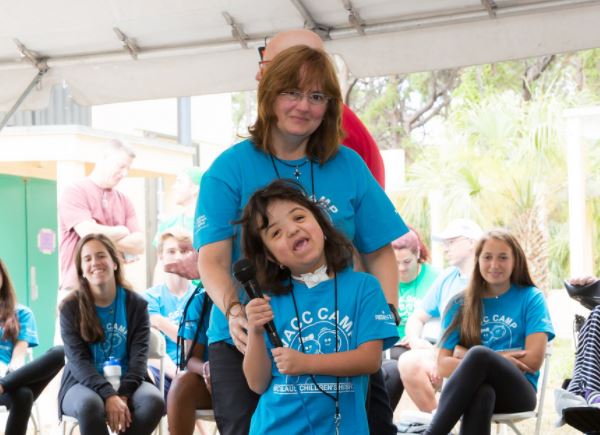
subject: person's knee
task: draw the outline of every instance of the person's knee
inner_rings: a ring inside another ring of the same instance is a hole
[[[60,370],[64,366],[65,362],[65,357],[64,348],[61,344],[50,349],[46,353],[47,357],[48,369],[56,369]]]
[[[198,375],[192,372],[182,372],[177,375],[172,381],[168,396],[170,401],[172,397],[176,400],[178,398],[187,397],[200,387],[200,379]]]
[[[77,413],[77,418],[90,416],[99,416],[104,417],[104,402],[100,396],[96,394],[80,399],[75,405],[75,409]]]
[[[464,358],[463,363],[468,364],[474,363],[486,365],[490,363],[490,359],[495,355],[494,351],[487,347],[482,345],[478,345],[469,349],[466,353]]]
[[[403,354],[398,361],[398,368],[402,379],[404,383],[411,382],[420,377],[427,374],[430,369],[428,362],[417,352],[410,351]]]
[[[20,387],[10,393],[11,398],[13,403],[12,405],[14,408],[22,410],[31,409],[34,401],[34,395],[31,389],[27,387]]]

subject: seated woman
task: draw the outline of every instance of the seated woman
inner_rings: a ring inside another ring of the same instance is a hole
[[[158,389],[146,379],[149,344],[149,321],[146,301],[130,289],[122,275],[122,267],[115,248],[111,241],[103,234],[89,234],[80,240],[76,249],[76,265],[79,287],[63,301],[60,311],[60,325],[67,360],[59,392],[59,408],[62,414],[78,418],[81,435],[108,435],[107,424],[113,432],[135,435],[150,435],[159,422],[164,410],[164,402]],[[121,375],[110,382],[104,374],[114,374],[115,364],[121,368]]]
[[[167,411],[170,435],[192,435],[194,431],[195,415],[197,409],[212,409],[212,403],[210,389],[210,371],[208,359],[207,332],[212,304],[210,299],[203,289],[194,294],[184,310],[179,328],[178,337],[185,342],[178,360],[182,361],[181,366],[186,370],[178,373],[172,382],[167,401]],[[204,434],[204,429],[199,425],[199,432]]]
[[[411,228],[409,232],[392,242],[397,264],[399,278],[398,299],[398,310],[400,321],[398,327],[399,341],[390,351],[391,360],[384,360],[382,368],[386,387],[392,409],[396,408],[404,389],[396,360],[409,349],[408,342],[405,336],[406,321],[415,308],[416,304],[423,298],[427,291],[438,275],[438,271],[429,264],[430,258],[430,253],[417,231]]]
[[[0,405],[5,406],[9,409],[9,414],[5,428],[4,433],[14,435],[25,435],[33,403],[48,384],[64,365],[64,354],[62,346],[58,346],[51,349],[43,355],[30,363],[25,364],[25,358],[28,347],[34,347],[39,344],[35,319],[32,312],[29,308],[17,303],[16,294],[4,262],[0,258]]]
[[[598,333],[600,330],[600,306],[596,306],[590,313],[588,317],[579,331],[573,377],[568,386],[568,391],[583,398],[588,405],[600,404],[600,337]],[[598,278],[590,276],[569,279],[569,283],[574,286],[585,286],[596,290],[600,285]]]
[[[490,433],[491,420],[493,413],[511,413],[535,410],[537,382],[547,343],[555,337],[543,293],[534,286],[528,270],[525,254],[516,239],[505,230],[493,230],[484,235],[476,246],[474,271],[465,293],[449,303],[449,308],[442,325],[447,328],[442,338],[438,359],[438,370],[441,376],[449,378],[442,391],[437,411],[429,428],[425,433],[431,435],[448,434],[462,416],[461,434],[472,434],[485,435]]]

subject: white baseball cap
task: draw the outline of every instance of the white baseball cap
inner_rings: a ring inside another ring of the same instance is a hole
[[[470,219],[455,219],[449,223],[445,229],[442,232],[433,234],[432,239],[437,242],[442,242],[442,241],[462,236],[469,239],[477,241],[483,235],[483,231],[479,225]]]

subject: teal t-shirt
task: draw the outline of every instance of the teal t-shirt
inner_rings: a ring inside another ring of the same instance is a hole
[[[111,305],[107,307],[95,307],[104,332],[104,338],[101,342],[89,344],[91,354],[92,354],[94,365],[99,374],[103,375],[103,365],[111,357],[119,359],[123,376],[127,372],[128,367],[127,336],[128,328],[125,297],[126,298],[125,290],[121,287],[117,287],[116,295]]]
[[[437,269],[433,268],[430,264],[422,263],[420,272],[414,280],[408,283],[399,283],[399,288],[398,311],[401,322],[397,329],[400,339],[404,339],[407,319],[413,312],[419,301],[422,300],[430,287],[435,280],[439,273]]]
[[[19,335],[15,341],[26,341],[30,347],[36,347],[39,343],[35,319],[31,309],[18,303],[15,309],[20,327]],[[15,343],[11,340],[0,340],[0,362],[8,365],[11,361]],[[4,329],[2,325],[0,325],[0,337],[4,336]]]
[[[527,336],[534,333],[545,332],[550,342],[555,336],[547,305],[543,293],[535,287],[520,287],[513,284],[507,292],[497,297],[482,298],[483,308],[481,323],[481,344],[497,352],[513,350],[524,350]],[[460,306],[463,302],[463,298],[458,298],[450,303],[448,310],[443,319],[443,326],[444,330],[449,327]],[[460,343],[460,332],[455,327],[448,335],[442,345],[444,349],[451,350]],[[533,374],[525,373],[527,379],[536,389],[540,371]]]
[[[358,154],[343,145],[336,154],[324,164],[308,163],[297,180],[314,198],[331,219],[337,229],[341,231],[349,238],[360,253],[370,253],[388,244],[408,231],[401,217]],[[294,177],[292,168],[277,161],[273,162],[268,154],[256,148],[250,140],[246,140],[224,151],[213,163],[202,179],[201,192],[198,199],[195,222],[194,245],[196,249],[211,243],[233,238],[231,264],[241,256],[241,229],[239,224],[231,224],[240,218],[244,207],[252,194],[280,176],[284,178]],[[222,341],[233,343],[229,333],[228,322],[224,315],[215,305],[212,310],[208,335],[210,343]],[[303,160],[287,161],[289,165],[302,164]]]
[[[391,347],[397,340],[396,327],[379,283],[373,276],[348,269],[337,275],[337,279],[329,279],[310,289],[303,283],[293,280],[293,293],[273,296],[270,302],[274,315],[274,324],[285,347],[309,354],[326,354],[350,351],[369,341],[383,340],[383,350]],[[268,352],[272,360],[270,384],[261,396],[251,422],[250,435],[285,435],[296,434],[329,435],[335,433],[334,420],[335,409],[334,401],[319,390],[314,382],[323,390],[335,395],[338,384],[335,376],[314,374],[314,381],[307,375],[294,376],[281,374],[272,359],[270,342],[265,340]],[[339,377],[339,400],[341,419],[340,434],[365,435],[369,433],[365,404],[368,387],[368,373],[363,375]],[[336,321],[336,293],[338,313]]]

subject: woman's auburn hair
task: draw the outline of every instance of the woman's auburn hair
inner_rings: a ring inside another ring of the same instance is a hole
[[[2,280],[2,285],[0,288],[0,324],[3,328],[3,333],[1,339],[9,341],[16,342],[20,331],[20,326],[16,310],[17,302],[16,293],[6,266],[4,262],[0,258],[0,273]]]
[[[258,86],[258,98],[257,119],[249,129],[252,140],[258,148],[267,153],[273,153],[270,143],[272,131],[277,122],[275,111],[276,100],[282,92],[290,90],[301,90],[309,88],[316,91],[322,92],[330,98],[328,102],[322,122],[309,138],[306,150],[307,157],[322,164],[328,160],[337,153],[344,134],[341,125],[343,107],[341,90],[337,78],[335,68],[328,55],[322,50],[300,45],[288,48],[277,54],[267,66]]]
[[[72,291],[70,295],[65,298],[61,304],[61,311],[65,303],[73,299],[77,301],[78,307],[78,312],[79,332],[83,340],[89,343],[96,343],[104,340],[104,332],[99,318],[97,314],[93,295],[88,282],[83,276],[82,259],[82,250],[85,244],[93,240],[100,242],[106,249],[115,265],[117,266],[114,272],[116,288],[122,287],[126,290],[130,289],[131,285],[123,278],[122,265],[115,247],[111,240],[105,235],[98,233],[93,233],[85,236],[78,242],[76,248],[75,263],[79,286],[77,290]]]
[[[354,249],[352,243],[339,231],[333,225],[325,210],[307,196],[301,185],[291,180],[276,180],[265,187],[256,191],[251,197],[245,207],[241,218],[238,222],[242,227],[242,244],[244,256],[255,266],[257,284],[268,293],[278,295],[289,293],[291,289],[291,272],[289,268],[280,265],[266,246],[260,234],[269,226],[268,213],[268,208],[274,201],[287,201],[297,204],[306,209],[314,216],[324,235],[324,250],[328,273],[338,273],[351,265]]]
[[[479,261],[483,248],[486,242],[493,239],[506,243],[509,247],[513,255],[514,264],[510,279],[510,283],[521,288],[530,287],[535,287],[528,268],[526,255],[516,238],[505,229],[495,229],[486,232],[478,242],[475,249],[475,262],[471,279],[462,295],[463,303],[458,309],[454,318],[444,333],[440,343],[446,340],[452,330],[459,328],[460,344],[467,348],[481,344],[481,327],[483,308],[482,300],[484,291],[487,287],[487,283],[481,273]]]

